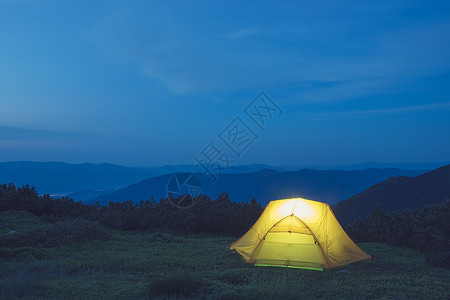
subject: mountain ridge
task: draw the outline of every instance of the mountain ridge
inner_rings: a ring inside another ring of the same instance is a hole
[[[387,214],[395,210],[412,209],[417,209],[422,208],[426,205],[431,205],[445,200],[450,198],[450,165],[446,165],[431,171],[413,177],[401,176],[392,177],[376,184],[361,192],[333,205],[333,210],[339,220],[343,224],[349,224],[356,218],[363,218],[369,214],[371,210],[377,206]]]
[[[76,200],[86,201],[100,195],[113,192],[119,189],[149,178],[179,172],[184,172],[197,173],[202,171],[195,165],[166,165],[158,167],[135,167],[123,166],[106,162],[100,163],[85,163],[77,164],[54,161],[41,162],[37,161],[23,161],[16,161],[0,162],[0,183],[14,182],[17,186],[28,184],[32,185],[43,194],[49,194],[55,196],[67,196],[72,197]],[[272,166],[264,164],[234,165],[227,170],[225,174],[237,174],[257,172],[264,169],[268,169],[280,172],[292,172],[300,170],[298,166]],[[408,172],[412,170],[404,170]],[[411,173],[404,173],[407,175]]]
[[[256,172],[236,174],[224,174],[218,178],[217,182],[213,183],[207,175],[200,173],[192,173],[200,179],[203,193],[214,198],[224,190],[228,193],[232,201],[240,202],[249,201],[254,198],[263,205],[272,200],[285,198],[300,197],[308,198],[332,204],[349,197],[365,189],[378,182],[391,177],[406,174],[412,176],[424,173],[420,170],[372,169],[351,171],[335,170],[321,170],[305,169],[297,171],[284,172],[268,169],[264,169]],[[167,196],[166,188],[169,181],[177,172],[144,180],[119,190],[113,193],[101,195],[88,201],[106,203],[110,201],[117,202],[129,200],[139,202],[153,197],[158,200]]]

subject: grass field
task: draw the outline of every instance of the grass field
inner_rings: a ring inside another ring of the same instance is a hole
[[[243,262],[239,255],[226,247],[238,237],[191,236],[161,232],[131,232],[106,230],[108,239],[77,242],[51,247],[22,245],[15,242],[23,237],[6,234],[11,230],[23,232],[47,222],[27,213],[10,211],[0,213],[0,299],[177,299],[186,297],[200,299],[372,299],[450,299],[450,270],[432,267],[425,264],[424,256],[416,250],[375,243],[361,244],[361,248],[372,256],[371,260],[359,262],[331,271],[318,271],[270,267],[254,267]]]

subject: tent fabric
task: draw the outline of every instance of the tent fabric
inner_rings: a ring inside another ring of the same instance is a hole
[[[357,261],[372,258],[368,254],[361,250],[347,235],[337,220],[328,204],[300,198],[270,201],[259,218],[249,231],[229,247],[236,251],[249,263],[257,265],[271,265],[326,269],[345,265]]]

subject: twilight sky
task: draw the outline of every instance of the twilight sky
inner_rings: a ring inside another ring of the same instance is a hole
[[[417,162],[450,161],[450,1],[378,1],[366,4],[361,1],[285,1],[281,4],[274,1],[110,1],[0,0],[0,161],[21,160],[110,163],[139,166],[154,166],[166,164],[194,164],[195,159],[214,149],[227,154],[234,164],[263,163],[275,165],[346,164],[366,162]],[[259,98],[252,103],[262,90],[273,100],[266,100],[266,109]],[[247,104],[267,117],[245,114]],[[226,141],[240,147],[237,156]],[[242,137],[230,134],[249,129]],[[262,119],[266,122],[263,128],[256,123]],[[278,106],[282,111],[266,110]]]

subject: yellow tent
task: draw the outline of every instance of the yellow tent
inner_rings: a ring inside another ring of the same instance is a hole
[[[296,267],[316,269],[332,268],[348,264],[357,261],[371,258],[352,241],[341,227],[328,204],[300,198],[272,201],[268,204],[259,218],[249,231],[229,247],[240,253],[247,262],[257,265],[267,265]]]

